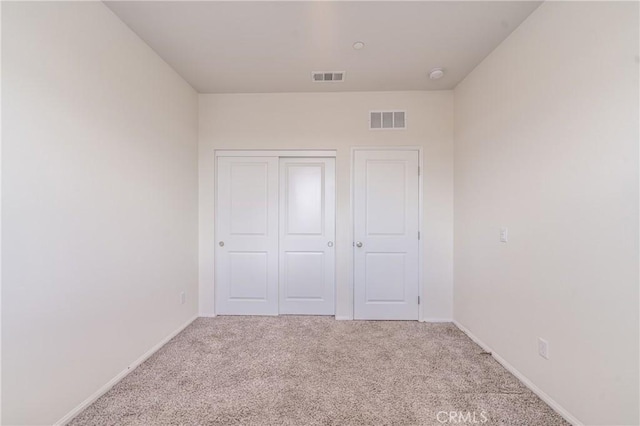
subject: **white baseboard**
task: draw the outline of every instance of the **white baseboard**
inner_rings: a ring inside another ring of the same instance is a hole
[[[438,323],[449,323],[453,322],[453,320],[449,318],[427,318],[419,321],[419,322]],[[354,320],[354,318],[350,316],[344,316],[336,315],[335,318],[337,320]]]
[[[422,322],[433,323],[449,323],[453,322],[453,320],[449,318],[424,318],[420,321]]]
[[[118,374],[89,397],[55,423],[54,426],[62,426],[67,424],[76,416],[99,398],[151,356],[174,337],[182,331],[199,317],[195,316],[189,320],[167,336],[136,360],[124,370]]]
[[[583,426],[583,423],[570,413],[563,407],[533,383],[529,379],[483,342],[474,335],[465,327],[453,319],[453,323],[473,341],[481,347],[485,352],[490,352],[493,358],[517,378],[534,393],[567,421],[574,426]]]

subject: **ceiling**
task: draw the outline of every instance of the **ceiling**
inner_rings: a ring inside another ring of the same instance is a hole
[[[411,2],[397,1],[378,2],[346,1],[288,2],[256,1],[106,1],[107,6],[117,15],[200,93],[318,92],[345,91],[443,90],[453,88],[524,20],[541,2],[514,1],[470,2],[437,1]],[[313,83],[311,77],[311,71],[346,71],[344,83]],[[429,80],[428,71],[441,66],[446,74],[439,80]],[[365,42],[364,50],[354,50],[352,46],[355,41]]]

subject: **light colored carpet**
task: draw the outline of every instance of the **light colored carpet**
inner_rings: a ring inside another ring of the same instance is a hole
[[[462,412],[463,418],[456,417],[460,424],[470,424],[473,413],[478,424],[493,425],[566,425],[563,419],[452,324],[428,324],[415,322],[359,321],[337,321],[328,317],[281,316],[277,317],[231,317],[201,318],[197,320],[76,418],[71,425],[431,425],[454,424],[444,412]]]

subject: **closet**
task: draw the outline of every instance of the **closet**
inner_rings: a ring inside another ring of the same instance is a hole
[[[240,155],[217,155],[215,283],[215,302],[217,315],[276,315],[280,314],[335,315],[335,156],[291,156],[279,151],[253,153],[247,152]]]
[[[353,151],[353,191],[354,257],[354,319],[419,320],[419,271],[420,267],[419,240],[419,188],[420,176],[418,151],[410,149],[388,149],[384,150],[360,149]]]

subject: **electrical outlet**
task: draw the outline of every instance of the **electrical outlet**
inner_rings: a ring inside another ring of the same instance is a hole
[[[185,292],[181,292],[180,295],[180,300],[181,304],[185,304],[186,300],[186,296]]]
[[[500,229],[500,241],[505,243],[508,242],[508,229],[509,228],[503,227],[501,228]]]
[[[548,342],[542,338],[538,338],[538,351],[540,356],[546,359],[549,359],[548,346]]]

